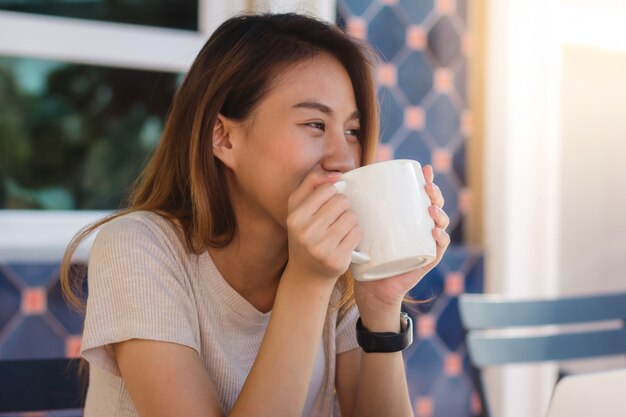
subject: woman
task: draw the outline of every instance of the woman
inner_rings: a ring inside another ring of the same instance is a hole
[[[71,253],[85,236],[102,225],[89,257],[89,285],[82,353],[91,366],[85,416],[332,416],[335,393],[343,416],[412,416],[401,352],[365,353],[356,342],[355,327],[359,314],[366,333],[401,332],[400,309],[404,296],[440,259],[449,242],[441,192],[432,182],[432,167],[424,168],[438,248],[437,261],[409,274],[369,283],[354,282],[346,272],[361,232],[345,198],[331,187],[341,173],[372,161],[378,134],[376,97],[368,51],[334,27],[307,17],[289,14],[234,17],[224,23],[203,47],[176,96],[159,146],[140,179],[128,207],[79,234],[65,255],[63,285],[71,300],[79,303],[75,289],[84,283],[68,274]]]

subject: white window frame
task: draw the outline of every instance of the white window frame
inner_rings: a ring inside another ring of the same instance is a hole
[[[154,71],[175,72],[185,72],[209,36],[223,20],[238,13],[248,10],[283,12],[288,11],[308,12],[330,21],[335,21],[335,0],[271,0],[199,0],[198,32],[138,25],[0,11],[0,56],[13,56],[46,59],[81,64]],[[104,211],[51,211],[29,210],[0,210],[0,262],[58,262],[71,238],[82,228],[109,213]],[[77,261],[86,260],[90,244],[87,240],[85,247],[76,253]]]

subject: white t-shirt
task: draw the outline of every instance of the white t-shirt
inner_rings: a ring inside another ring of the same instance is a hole
[[[200,255],[189,254],[181,238],[183,233],[163,217],[149,212],[137,212],[119,217],[103,226],[95,239],[89,258],[87,309],[81,354],[90,364],[90,381],[84,416],[129,417],[138,415],[123,381],[110,344],[131,339],[146,339],[176,343],[190,347],[198,353],[217,391],[224,413],[228,414],[233,406],[254,362],[271,315],[257,310],[240,295],[223,279],[207,252]],[[339,317],[337,307],[341,294],[340,288],[335,288],[328,311],[304,409],[303,416],[328,417],[333,415],[335,397],[334,390],[336,355],[358,347],[354,327],[359,314],[356,305]]]

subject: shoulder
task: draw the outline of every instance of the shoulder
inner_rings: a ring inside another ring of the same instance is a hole
[[[100,229],[99,234],[105,233],[119,233],[126,234],[132,232],[142,234],[153,234],[157,233],[172,234],[176,233],[176,227],[172,221],[156,213],[147,211],[138,211],[121,215],[104,224]]]
[[[105,243],[122,245],[127,244],[136,244],[142,241],[151,241],[162,245],[175,246],[182,246],[182,231],[170,220],[160,215],[153,212],[143,211],[139,211],[121,215],[104,224],[97,232],[96,241],[101,244]]]
[[[102,264],[106,265],[117,264],[128,266],[134,264],[140,265],[153,264],[159,264],[162,268],[168,265],[171,270],[186,270],[191,258],[191,255],[185,244],[184,237],[181,229],[172,221],[153,212],[141,211],[122,215],[113,219],[106,223],[99,229],[91,247],[89,257],[89,265],[90,269],[97,264]]]

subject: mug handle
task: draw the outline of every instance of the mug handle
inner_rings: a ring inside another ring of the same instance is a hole
[[[361,264],[369,262],[371,260],[369,255],[363,252],[356,251],[352,251],[351,256],[351,262],[355,264]],[[345,194],[346,182],[343,180],[339,180],[333,184],[333,188],[334,187],[338,193],[346,195]]]

